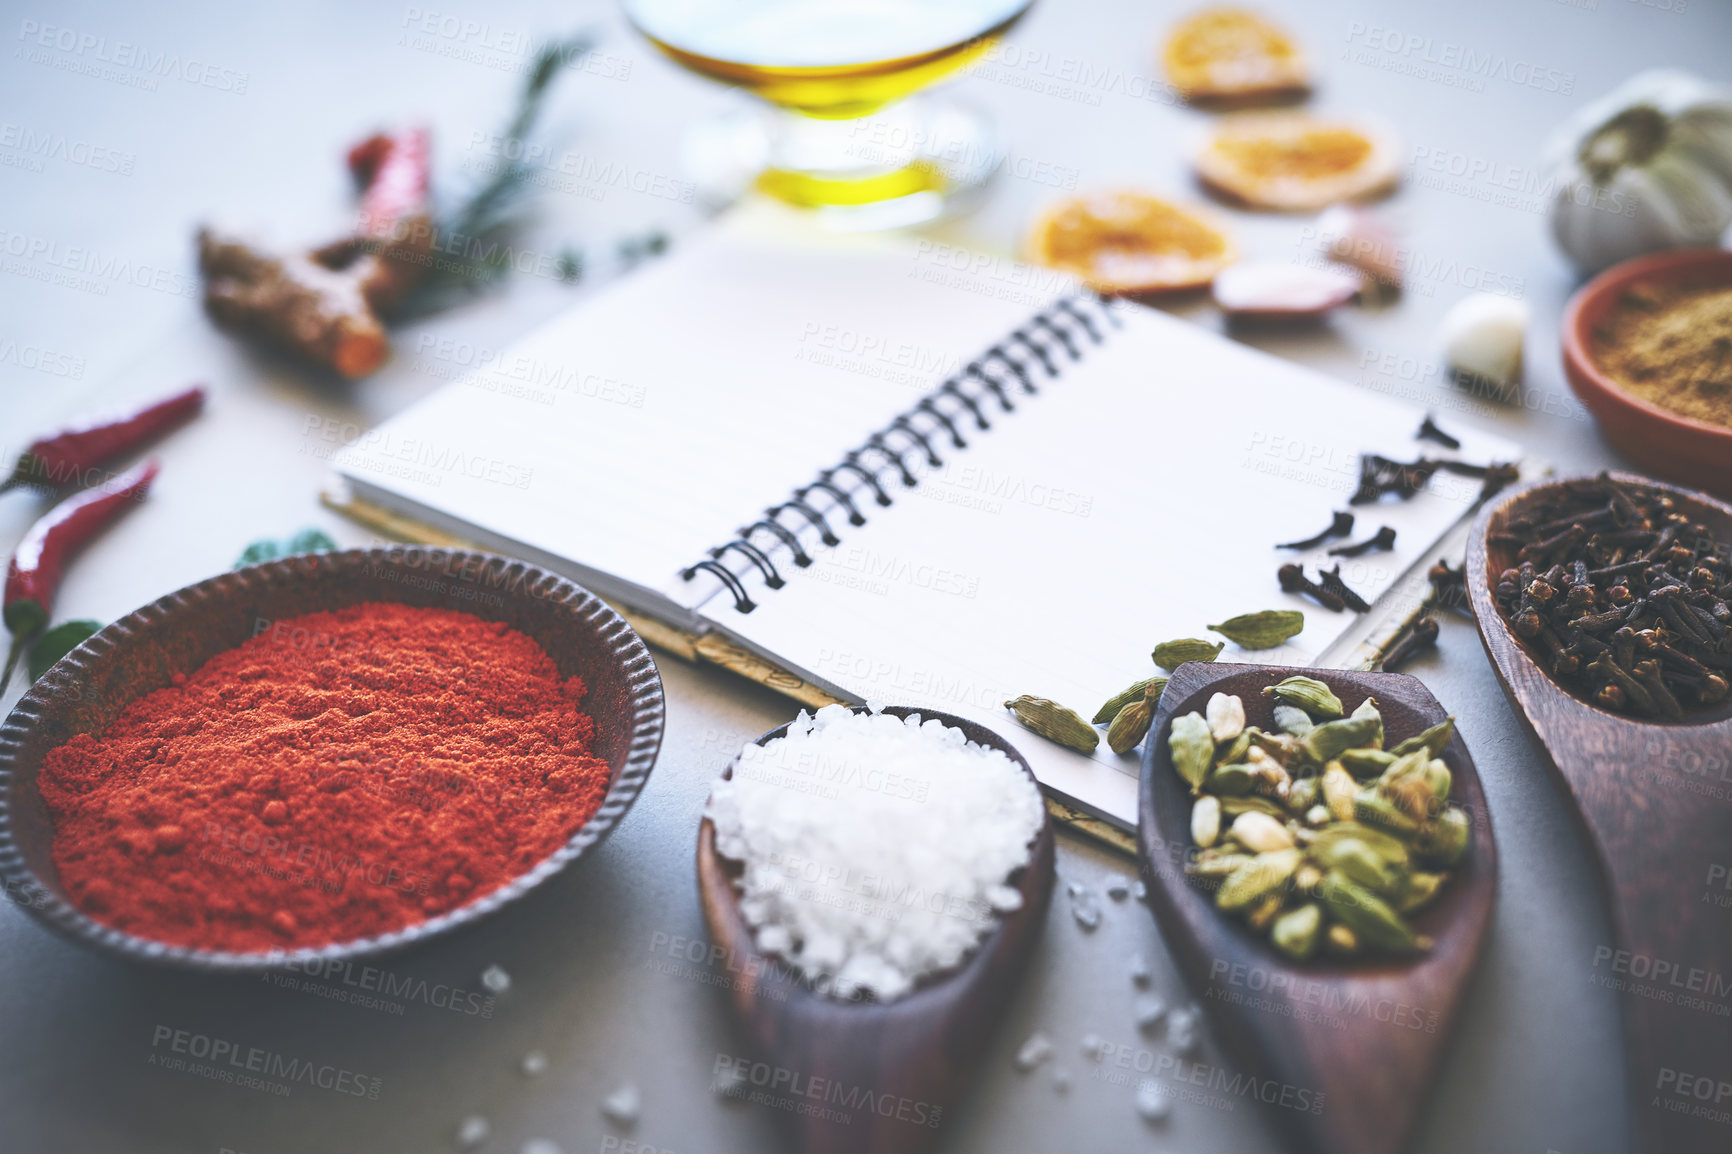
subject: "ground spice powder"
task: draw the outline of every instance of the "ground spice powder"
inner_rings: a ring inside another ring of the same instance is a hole
[[[590,753],[594,722],[578,708],[587,688],[579,677],[564,678],[536,642],[504,625],[461,612],[370,603],[269,625],[249,641],[128,706],[101,736],[79,735],[46,756],[39,786],[54,826],[53,857],[74,904],[98,921],[146,938],[187,946],[245,952],[320,946],[393,931],[467,903],[526,871],[561,845],[601,806],[610,768]]]
[[[1732,428],[1732,286],[1698,287],[1668,285],[1640,285],[1624,293],[1595,333],[1595,360],[1624,390],[1687,418]]]

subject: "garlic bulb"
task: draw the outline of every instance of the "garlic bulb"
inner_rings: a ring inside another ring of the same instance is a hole
[[[1492,386],[1498,394],[1508,397],[1515,395],[1521,376],[1523,339],[1530,317],[1529,305],[1518,299],[1482,293],[1466,297],[1450,309],[1440,324],[1439,341],[1450,369],[1459,378]]]
[[[1556,240],[1567,256],[1584,272],[1594,272],[1631,257],[1671,247],[1715,244],[1732,221],[1732,94],[1679,71],[1653,70],[1636,75],[1609,94],[1589,104],[1558,129],[1546,147],[1546,167],[1555,190],[1550,217]]]

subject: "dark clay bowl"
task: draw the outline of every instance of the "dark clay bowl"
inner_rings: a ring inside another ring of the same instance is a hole
[[[1732,497],[1732,429],[1681,416],[1629,393],[1599,367],[1592,354],[1594,333],[1626,291],[1639,284],[1682,283],[1704,286],[1732,286],[1732,251],[1713,249],[1686,249],[1663,252],[1623,262],[1598,275],[1574,295],[1566,308],[1561,333],[1565,373],[1573,390],[1595,417],[1605,438],[1623,454],[1656,476]]]
[[[107,626],[57,663],[18,702],[0,733],[0,870],[9,894],[42,922],[82,943],[138,960],[209,971],[246,972],[377,955],[433,939],[516,901],[582,856],[617,824],[640,792],[659,750],[665,722],[660,676],[644,643],[624,620],[596,596],[563,578],[510,558],[475,552],[401,547],[292,557],[222,574],[164,597]],[[249,953],[194,949],[137,937],[93,920],[70,903],[51,856],[52,827],[36,785],[43,756],[77,734],[102,732],[127,705],[282,620],[371,601],[462,610],[488,620],[504,622],[541,644],[563,676],[582,675],[590,689],[582,705],[596,725],[593,752],[611,765],[611,783],[600,808],[561,848],[505,885],[455,910],[388,934],[315,948]]]

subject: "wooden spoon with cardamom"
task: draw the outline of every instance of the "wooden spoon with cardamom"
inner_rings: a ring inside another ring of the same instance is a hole
[[[1408,919],[1414,930],[1432,939],[1430,950],[1409,956],[1372,955],[1342,959],[1320,953],[1304,963],[1288,959],[1242,921],[1217,909],[1211,892],[1184,871],[1193,854],[1190,789],[1172,767],[1168,743],[1173,719],[1204,707],[1215,692],[1240,696],[1250,724],[1274,733],[1273,704],[1263,688],[1299,672],[1325,682],[1350,712],[1373,696],[1382,715],[1387,748],[1446,719],[1445,710],[1416,678],[1395,674],[1193,662],[1178,667],[1167,685],[1144,748],[1139,835],[1141,870],[1166,945],[1208,1014],[1233,1066],[1228,1077],[1249,1076],[1271,1126],[1295,1149],[1315,1154],[1396,1154],[1406,1146],[1486,936],[1497,881],[1496,847],[1480,781],[1460,735],[1453,736],[1442,756],[1454,776],[1450,800],[1464,809],[1472,822],[1468,849],[1438,899]]]
[[[1732,701],[1668,722],[1610,713],[1559,686],[1505,622],[1492,591],[1502,571],[1514,566],[1514,549],[1500,537],[1512,520],[1568,482],[1560,479],[1513,490],[1482,509],[1470,541],[1466,570],[1468,590],[1483,641],[1505,691],[1538,743],[1544,762],[1574,804],[1594,848],[1611,904],[1616,941],[1599,945],[1591,958],[1569,960],[1558,978],[1622,992],[1634,1150],[1669,1154],[1728,1149],[1726,1118],[1732,1111],[1732,879]],[[1732,506],[1697,492],[1615,472],[1612,479],[1659,490],[1721,542],[1732,541]]]
[[[711,937],[725,951],[733,978],[730,993],[736,1012],[764,1058],[762,1083],[755,1067],[742,1091],[761,1091],[771,1100],[786,1101],[794,1148],[805,1154],[922,1154],[936,1142],[943,1118],[976,1072],[1043,927],[1054,883],[1054,841],[1049,821],[1043,820],[1026,865],[1008,879],[1023,897],[1020,908],[1002,918],[958,968],[929,980],[894,1002],[844,1001],[818,994],[789,969],[761,953],[738,905],[737,866],[716,853],[714,825],[706,818],[698,831],[697,868],[700,900]],[[1001,736],[971,721],[930,710],[891,706],[883,711],[900,718],[914,712],[961,729],[969,740],[1004,751],[1034,781],[1028,763]],[[758,738],[759,746],[786,734],[785,725]]]

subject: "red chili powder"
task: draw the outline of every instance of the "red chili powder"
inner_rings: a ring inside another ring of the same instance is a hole
[[[142,937],[185,946],[246,952],[321,946],[393,931],[467,903],[506,883],[555,851],[600,807],[610,778],[607,762],[589,755],[595,724],[578,706],[587,689],[580,677],[562,678],[550,657],[522,632],[460,612],[369,603],[281,622],[127,707],[100,738],[81,734],[48,754],[40,771],[40,791],[53,821],[53,857],[73,902],[93,919]]]

